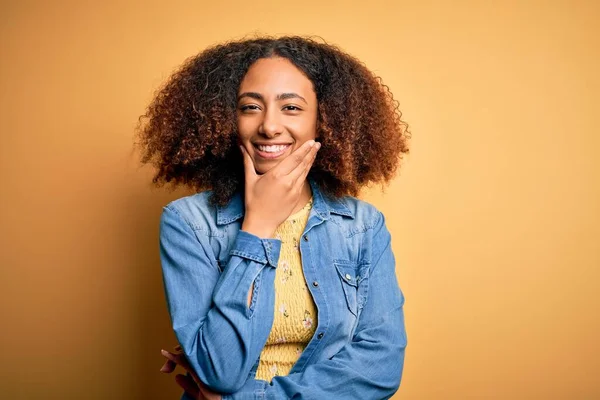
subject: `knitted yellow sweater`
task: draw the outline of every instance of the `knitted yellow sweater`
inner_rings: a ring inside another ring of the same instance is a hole
[[[260,355],[260,360],[256,375],[256,379],[271,381],[274,376],[283,376],[288,374],[315,332],[317,320],[317,311],[304,277],[300,255],[299,245],[312,205],[312,198],[302,210],[292,215],[278,227],[274,237],[282,241],[279,260],[276,270],[275,285],[275,312],[273,325],[265,346]]]

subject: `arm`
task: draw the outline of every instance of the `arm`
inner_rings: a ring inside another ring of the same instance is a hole
[[[307,367],[304,371],[273,379],[272,384],[266,387],[266,399],[292,398],[297,399],[326,399],[330,398],[351,399],[385,399],[393,395],[399,387],[402,374],[406,341],[403,310],[404,297],[399,289],[395,273],[395,262],[391,247],[391,237],[385,225],[383,215],[379,214],[373,233],[371,245],[371,268],[369,278],[369,296],[360,316],[355,336],[332,358]]]
[[[273,321],[274,296],[272,288],[281,242],[274,239],[262,239],[246,232],[240,231],[232,247],[230,260],[223,273],[219,273],[207,235],[202,232],[195,233],[184,219],[172,208],[166,206],[161,217],[160,234],[160,251],[166,298],[176,336],[198,377],[213,390],[224,393],[235,392],[244,384],[266,341]],[[254,282],[252,303],[248,306],[248,293]]]
[[[275,268],[278,262],[281,240],[261,239],[257,235],[270,235],[291,213],[298,201],[308,173],[320,146],[310,139],[293,152],[294,157],[288,157],[264,174],[257,174],[250,156],[242,146],[245,176],[245,205],[244,228],[250,230],[239,232],[230,252],[231,259],[220,277],[206,233],[195,232],[173,208],[165,207],[161,221],[161,257],[166,294],[175,333],[185,353],[200,379],[215,391],[227,393],[236,391],[243,386],[267,339],[273,322]],[[248,297],[250,289],[252,294],[249,306]]]

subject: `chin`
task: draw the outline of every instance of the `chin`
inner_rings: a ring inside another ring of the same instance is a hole
[[[262,175],[266,173],[270,170],[270,168],[268,169],[262,168],[260,169],[255,169],[255,170],[258,175]]]
[[[255,161],[254,166],[255,170],[257,174],[261,175],[266,173],[277,165],[278,165],[279,162],[273,161],[269,162],[263,162],[258,165]]]

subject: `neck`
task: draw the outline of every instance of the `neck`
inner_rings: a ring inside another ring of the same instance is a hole
[[[312,196],[312,191],[308,180],[305,180],[302,189],[298,203],[292,213],[293,214],[301,210],[308,202]]]

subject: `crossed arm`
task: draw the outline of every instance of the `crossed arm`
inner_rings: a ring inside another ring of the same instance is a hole
[[[229,399],[256,399],[256,393],[246,393],[240,390],[265,343],[272,323],[274,266],[277,262],[280,242],[272,239],[262,239],[241,231],[234,245],[230,262],[222,276],[209,261],[210,246],[198,235],[173,211],[164,211],[161,227],[161,252],[167,297],[176,335],[182,346],[185,357],[176,353],[167,354],[166,373],[171,371],[177,363],[192,372],[192,379],[179,376],[178,381],[193,398],[208,399],[221,393],[231,393]],[[394,257],[391,248],[391,239],[382,215],[378,213],[378,219],[372,231],[372,261],[369,276],[369,290],[368,299],[362,311],[354,337],[332,358],[310,365],[301,372],[275,378],[265,388],[264,397],[268,399],[294,398],[299,399],[341,398],[348,399],[388,399],[398,388],[402,374],[406,341],[403,308],[404,299],[396,281]],[[258,277],[258,283],[253,290],[260,292],[259,300],[248,305],[247,293]],[[206,294],[211,283],[214,287],[214,295]],[[193,295],[194,307],[188,306]],[[169,296],[177,290],[178,296]]]

